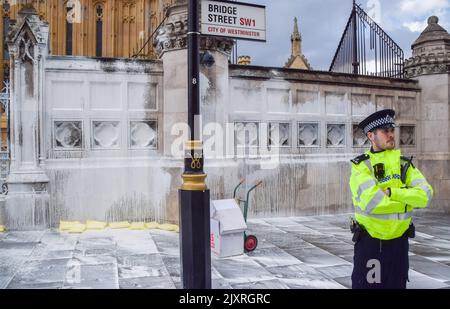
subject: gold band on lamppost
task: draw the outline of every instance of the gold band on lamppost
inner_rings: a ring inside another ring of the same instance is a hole
[[[184,149],[185,149],[184,172],[181,176],[183,180],[183,183],[181,187],[182,190],[195,191],[203,191],[207,189],[205,181],[206,175],[203,170],[203,156],[202,141],[196,140],[186,141]]]
[[[197,150],[201,150],[202,148],[202,141],[198,140],[190,140],[186,142],[185,143],[185,150],[192,150],[196,149]]]
[[[207,189],[206,183],[205,182],[205,178],[208,176],[205,174],[182,174],[181,176],[183,180],[183,183],[181,187],[182,190],[193,191],[203,191]]]

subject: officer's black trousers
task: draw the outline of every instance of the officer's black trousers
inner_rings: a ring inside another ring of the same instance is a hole
[[[391,240],[382,240],[373,238],[365,232],[355,244],[354,251],[354,266],[352,274],[352,289],[405,289],[408,278],[409,261],[408,256],[409,245],[407,232],[401,237]]]

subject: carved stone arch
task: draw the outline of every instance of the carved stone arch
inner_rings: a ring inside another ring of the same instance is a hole
[[[36,37],[27,21],[25,21],[17,35],[14,41],[17,47],[16,51],[17,53],[16,58],[23,62],[33,62],[35,59],[35,52],[34,48],[38,42]]]
[[[18,31],[14,31],[15,33],[11,40],[13,42],[17,42],[24,33],[26,31],[28,31],[30,35],[30,38],[32,38],[35,45],[38,41],[38,40],[35,34],[31,25],[29,24],[28,19],[27,17],[25,20]]]
[[[19,40],[19,51],[18,49],[19,55],[18,54],[19,58],[22,62],[28,62],[26,61],[33,62],[34,60],[34,45],[28,31],[25,31],[23,35]]]

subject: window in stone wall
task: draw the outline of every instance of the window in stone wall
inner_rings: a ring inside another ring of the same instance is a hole
[[[268,128],[268,145],[271,146],[276,146],[287,147],[291,145],[291,136],[290,123],[286,123],[270,122]]]
[[[300,147],[316,147],[320,146],[319,137],[319,124],[317,123],[298,123],[298,141],[297,145]]]
[[[66,55],[72,55],[73,53],[73,28],[73,20],[70,18],[66,18]],[[72,11],[72,7],[66,7],[66,10],[67,14],[71,13]]]
[[[77,150],[81,149],[83,144],[82,141],[82,121],[54,121],[54,148],[56,149],[73,150]]]
[[[120,146],[120,121],[92,121],[92,148],[107,149],[118,149]]]
[[[400,146],[415,146],[415,126],[411,125],[400,125]]]
[[[345,145],[345,124],[327,124],[327,147],[344,147]]]
[[[236,146],[240,147],[245,146],[252,146],[257,147],[259,144],[259,126],[258,122],[235,122],[235,142]]]
[[[157,121],[155,120],[137,120],[133,121],[130,121],[130,131],[129,135],[130,141],[130,147],[133,149],[157,149],[157,134],[158,136]]]
[[[353,140],[353,147],[365,147],[370,146],[370,142],[366,135],[365,136],[364,131],[359,128],[357,124],[353,124],[352,134]]]

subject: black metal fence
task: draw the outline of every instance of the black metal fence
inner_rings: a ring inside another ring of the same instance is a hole
[[[333,72],[350,73],[362,75],[368,75],[395,78],[404,78],[404,52],[376,22],[370,18],[360,6],[354,3],[352,11],[332,62],[329,71]]]

